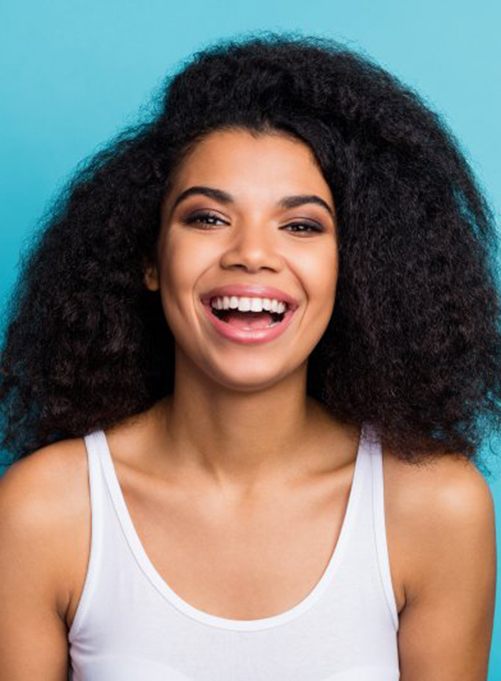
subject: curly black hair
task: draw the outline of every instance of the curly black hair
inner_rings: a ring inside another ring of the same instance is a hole
[[[255,134],[280,130],[310,146],[335,199],[339,239],[339,273],[332,319],[308,360],[307,392],[339,419],[351,424],[371,423],[386,445],[402,460],[418,463],[439,455],[458,455],[472,459],[489,474],[478,450],[486,433],[499,429],[501,418],[501,298],[496,266],[498,242],[493,214],[458,143],[439,114],[432,111],[415,92],[366,56],[324,37],[264,32],[220,41],[196,52],[178,72],[168,77],[154,112],[147,121],[125,131],[77,171],[27,249],[10,302],[0,365],[0,404],[5,425],[1,445],[17,459],[51,442],[105,428],[146,409],[173,391],[174,339],[164,317],[158,293],[145,289],[144,266],[153,261],[160,224],[160,206],[185,155],[205,134],[217,129],[247,129]]]

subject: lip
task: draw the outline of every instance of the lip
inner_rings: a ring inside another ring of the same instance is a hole
[[[206,306],[210,306],[210,300],[215,297],[229,296],[248,297],[255,297],[275,299],[288,303],[288,309],[286,315],[290,312],[294,312],[299,305],[298,301],[288,293],[274,287],[261,285],[254,285],[234,284],[232,285],[226,285],[214,288],[200,296],[201,302]],[[285,316],[284,319],[281,325],[285,322]]]
[[[211,307],[209,303],[203,303],[204,312],[209,321],[218,334],[228,340],[242,344],[256,344],[268,342],[275,339],[283,334],[288,327],[298,307],[288,309],[284,314],[282,321],[264,329],[245,330],[237,328],[226,322],[220,319],[211,311]]]

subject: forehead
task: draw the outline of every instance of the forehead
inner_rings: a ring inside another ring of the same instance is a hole
[[[253,133],[244,129],[214,130],[197,142],[182,161],[176,174],[176,185],[207,182],[221,182],[237,191],[246,187],[260,185],[279,191],[295,187],[300,191],[321,189],[329,195],[329,189],[311,148],[305,143],[295,137],[279,132]]]

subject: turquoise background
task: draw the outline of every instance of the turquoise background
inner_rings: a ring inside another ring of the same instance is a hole
[[[177,70],[191,53],[219,38],[234,36],[259,29],[292,30],[332,37],[366,53],[420,92],[429,105],[443,115],[459,140],[498,215],[501,202],[501,137],[499,127],[501,119],[501,42],[499,38],[501,4],[493,2],[435,1],[359,0],[314,0],[211,2],[204,0],[155,0],[15,1],[0,3],[1,110],[0,135],[3,162],[0,167],[0,305],[4,306],[15,277],[19,257],[43,213],[80,160],[88,156],[125,125],[138,121],[167,74]],[[489,681],[501,680],[501,590],[499,586],[490,665]],[[501,472],[497,463],[494,477],[489,480],[496,506],[498,546],[498,567],[501,563]]]

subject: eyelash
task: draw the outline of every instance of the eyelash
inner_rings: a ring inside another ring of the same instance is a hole
[[[219,220],[223,222],[217,215],[207,212],[205,213],[199,213],[189,217],[184,220],[184,224],[191,224],[196,222],[199,220],[205,220],[212,219]],[[312,223],[306,222],[296,222],[292,223],[288,223],[287,227],[303,226],[309,227],[311,231],[301,230],[292,232],[295,233],[303,233],[322,232],[323,230],[318,224],[318,226]]]

